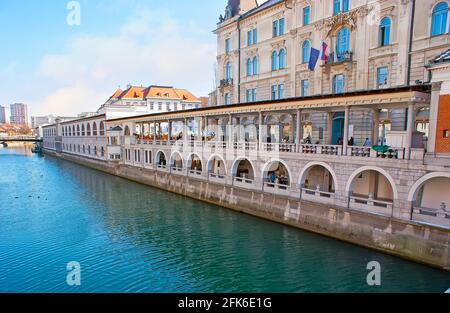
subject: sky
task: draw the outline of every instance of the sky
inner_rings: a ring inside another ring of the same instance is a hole
[[[0,49],[0,105],[22,102],[28,104],[30,115],[46,115],[75,116],[82,112],[93,112],[112,95],[119,86],[123,89],[129,84],[140,86],[165,85],[188,89],[198,96],[207,96],[213,87],[217,40],[212,32],[226,4],[226,0],[81,0],[77,1],[61,0],[0,0],[0,35],[2,39]]]

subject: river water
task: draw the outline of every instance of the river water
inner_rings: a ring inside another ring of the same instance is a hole
[[[0,149],[0,292],[410,292],[443,292],[450,287],[450,273],[434,269],[345,243],[260,219],[135,183],[49,156],[41,157],[31,154],[28,148]],[[81,265],[81,286],[69,286],[66,281],[67,265],[72,260]],[[381,286],[368,286],[366,278],[369,272],[366,267],[372,260],[381,264]]]

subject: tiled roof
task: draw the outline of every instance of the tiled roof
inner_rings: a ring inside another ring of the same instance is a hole
[[[435,59],[432,60],[430,65],[442,63],[445,63],[450,62],[450,49],[437,56]]]
[[[143,99],[144,97],[144,92],[145,88],[143,87],[137,87],[131,86],[133,87],[130,87],[124,91],[122,93],[118,98],[121,99]]]

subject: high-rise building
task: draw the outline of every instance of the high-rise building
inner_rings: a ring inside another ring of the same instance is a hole
[[[2,106],[0,104],[0,124],[3,123],[8,123],[9,121],[8,113],[7,108],[8,107]]]
[[[27,125],[28,127],[28,108],[26,104],[22,103],[16,103],[10,105],[10,111],[11,116],[10,121],[11,119],[11,124],[18,125]]]

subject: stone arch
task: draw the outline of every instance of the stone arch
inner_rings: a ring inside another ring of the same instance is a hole
[[[429,173],[425,175],[415,182],[411,188],[408,195],[408,201],[411,202],[415,201],[418,192],[426,183],[432,179],[437,178],[449,178],[450,180],[450,173],[442,172],[432,172],[434,173]]]
[[[158,150],[155,156],[155,163],[156,165],[160,165],[167,166],[167,159],[166,155],[163,150]]]
[[[195,153],[191,153],[187,159],[186,163],[189,170],[193,170],[201,172],[203,172],[204,168],[203,164],[203,160],[199,154]],[[199,164],[194,164],[193,160],[194,161],[198,161],[194,159],[197,158],[199,162]]]
[[[287,172],[288,175],[287,180],[287,186],[291,186],[293,181],[292,179],[293,179],[292,173],[289,167],[286,162],[279,159],[272,159],[270,160],[264,164],[261,172],[261,176],[263,181],[267,179],[265,178],[269,178],[267,174],[270,172],[270,166],[274,164],[274,163],[278,163],[282,165]]]
[[[255,180],[256,173],[255,169],[256,169],[252,161],[247,158],[248,157],[242,156],[237,158],[236,159],[231,166],[231,170],[230,173],[231,173],[233,177],[241,177],[238,175],[245,174],[245,170],[243,170],[239,171],[239,165],[240,167],[242,161],[247,162],[250,167],[248,168],[248,172],[246,178],[253,180]]]
[[[347,182],[345,191],[349,196],[356,177],[364,172],[369,171],[374,171],[379,173],[383,175],[389,182],[392,189],[393,197],[393,201],[398,200],[398,192],[396,184],[394,180],[390,174],[385,170],[381,168],[373,166],[366,166],[359,168],[353,172]]]
[[[90,123],[87,123],[87,127],[86,131],[87,133],[86,134],[87,136],[91,136],[91,127]]]
[[[97,122],[94,121],[93,124],[92,131],[92,135],[94,136],[98,136],[98,133]]]
[[[207,167],[208,173],[219,174],[227,175],[227,169],[225,161],[222,156],[221,156],[218,154],[212,154],[209,159],[207,163]],[[223,165],[224,166],[219,166],[219,170],[218,173],[214,167],[213,161],[217,160],[216,159],[219,161],[219,165],[221,162]],[[223,169],[223,173],[220,172],[220,169]]]
[[[318,166],[323,168],[329,172],[333,180],[334,188],[335,193],[336,191],[340,190],[338,182],[337,176],[333,168],[328,164],[324,162],[314,161],[315,162],[310,162],[304,166],[300,174],[299,179],[299,186],[304,186],[308,175],[310,170],[315,167]]]
[[[171,168],[183,168],[184,166],[184,161],[182,156],[180,152],[176,151],[175,151],[171,154],[169,163]],[[178,160],[179,162],[180,160],[181,164],[177,163]],[[174,158],[177,156],[178,156],[178,158]]]

